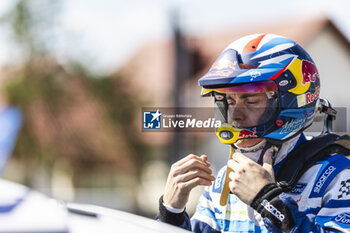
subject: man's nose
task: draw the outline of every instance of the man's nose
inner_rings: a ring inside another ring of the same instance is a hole
[[[244,110],[242,106],[238,104],[236,104],[236,106],[231,109],[230,114],[230,118],[234,121],[240,121],[244,120]]]

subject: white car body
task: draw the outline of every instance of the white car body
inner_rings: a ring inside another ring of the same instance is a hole
[[[101,233],[107,232],[136,233],[140,232],[145,233],[174,233],[189,232],[179,228],[147,218],[122,211],[115,210],[92,205],[61,202],[50,198],[38,192],[21,185],[0,179],[0,232],[13,233],[51,233],[88,233],[92,232]]]

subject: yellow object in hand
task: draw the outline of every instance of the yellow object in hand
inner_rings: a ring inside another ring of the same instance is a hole
[[[220,197],[220,205],[222,206],[226,206],[227,204],[230,192],[229,184],[230,180],[229,177],[229,173],[232,172],[232,169],[227,166],[226,171],[224,182],[224,185],[223,185]],[[233,146],[231,145],[230,149],[230,153],[228,161],[233,158],[233,154],[235,153],[235,150]]]

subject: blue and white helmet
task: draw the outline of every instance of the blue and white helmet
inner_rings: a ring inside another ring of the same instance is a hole
[[[211,67],[207,74],[199,79],[199,85],[203,87],[202,92],[202,96],[213,96],[221,114],[224,124],[221,128],[217,129],[217,134],[220,140],[224,143],[231,144],[242,138],[265,138],[271,141],[282,142],[296,135],[312,124],[313,119],[316,111],[316,104],[319,98],[320,86],[319,74],[315,65],[309,54],[299,45],[295,42],[287,38],[281,36],[270,34],[256,34],[243,37],[233,42],[224,50]],[[251,126],[244,128],[238,128],[233,125],[228,125],[227,116],[227,105],[226,94],[232,92],[266,92],[268,95],[268,105],[258,125]]]

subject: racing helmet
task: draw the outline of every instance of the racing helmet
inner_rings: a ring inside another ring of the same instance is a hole
[[[216,129],[216,133],[222,143],[231,144],[243,138],[264,138],[273,143],[279,144],[297,135],[311,124],[316,113],[319,99],[320,85],[319,73],[314,62],[308,53],[299,45],[295,42],[282,36],[271,34],[256,34],[243,37],[231,43],[219,56],[209,70],[198,82],[202,89],[201,96],[213,96],[216,104],[216,119],[222,122],[221,127]],[[230,119],[230,114],[228,98],[232,95],[266,95],[266,104],[258,122],[253,125],[239,125]]]

